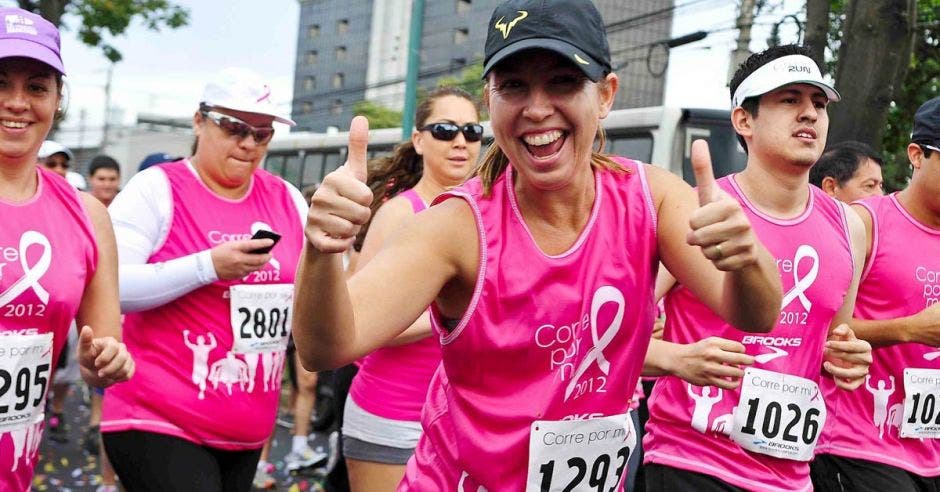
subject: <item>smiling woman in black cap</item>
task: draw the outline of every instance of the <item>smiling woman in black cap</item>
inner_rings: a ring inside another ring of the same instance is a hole
[[[654,313],[653,285],[659,258],[716,312],[732,323],[762,332],[771,328],[782,296],[772,260],[755,238],[738,204],[716,191],[706,148],[696,144],[693,161],[700,187],[700,197],[676,175],[629,159],[604,155],[600,120],[609,113],[619,82],[612,69],[601,17],[590,0],[540,1],[512,0],[498,5],[489,22],[484,72],[485,95],[495,139],[474,179],[436,199],[436,204],[406,226],[347,284],[343,281],[341,255],[369,214],[370,192],[365,185],[367,132],[365,119],[353,119],[347,164],[327,177],[315,195],[306,228],[308,244],[299,269],[294,315],[297,347],[308,368],[336,367],[382,346],[408,327],[429,304],[444,359],[431,384],[423,413],[423,433],[400,490],[504,490],[609,489],[618,485],[637,438],[626,412],[647,354]],[[735,366],[717,370],[720,376],[704,376],[686,364],[703,345],[681,348],[678,357],[668,358],[652,347],[646,368],[651,375],[672,372],[708,385],[709,377],[740,376]],[[597,136],[602,148],[592,149]],[[717,367],[699,359],[711,371]]]

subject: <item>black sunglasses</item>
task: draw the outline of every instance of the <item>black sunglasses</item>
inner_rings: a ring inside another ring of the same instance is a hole
[[[241,140],[251,134],[255,142],[260,145],[268,143],[272,138],[274,134],[274,128],[270,127],[254,127],[232,116],[219,113],[214,111],[202,110],[201,113],[204,117],[212,121],[221,128],[224,132],[230,136],[234,136]]]
[[[445,141],[450,141],[457,137],[458,132],[463,133],[464,137],[467,142],[476,142],[481,140],[483,135],[483,125],[472,123],[465,124],[462,127],[452,123],[441,122],[429,124],[418,129],[421,131],[429,131],[435,139]]]

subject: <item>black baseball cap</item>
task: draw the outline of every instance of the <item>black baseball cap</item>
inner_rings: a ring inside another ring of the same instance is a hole
[[[483,76],[487,75],[496,65],[517,53],[532,49],[546,49],[562,55],[583,71],[588,78],[595,82],[611,71],[610,52],[602,17],[591,0],[510,0],[500,3],[494,10],[488,27],[485,49]]]
[[[930,145],[936,147],[940,147],[940,96],[922,104],[916,112],[914,118],[913,133],[912,131],[911,142]]]

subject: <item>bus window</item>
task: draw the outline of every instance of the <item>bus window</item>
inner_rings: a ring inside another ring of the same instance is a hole
[[[719,178],[743,170],[746,164],[747,156],[743,151],[736,139],[736,133],[731,125],[730,117],[727,111],[696,109],[686,110],[685,120],[682,124],[683,141],[683,178],[689,183],[694,185],[694,173],[692,172],[690,156],[691,142],[697,139],[704,139],[708,141],[715,178]]]
[[[324,176],[329,173],[341,166],[344,162],[343,156],[337,152],[326,153],[323,166],[323,174]]]
[[[301,171],[301,157],[297,155],[286,156],[286,160],[282,177],[288,182],[295,185],[299,184],[299,180]]]
[[[265,159],[264,164],[264,169],[278,176],[282,176],[283,172],[284,156],[280,155],[272,155],[268,154]]]
[[[607,152],[611,154],[626,157],[643,162],[650,162],[652,155],[653,142],[651,133],[644,133],[640,134],[607,134]]]
[[[310,185],[319,183],[323,177],[323,154],[315,152],[306,155],[304,162],[303,173],[303,177],[301,183],[301,189]]]

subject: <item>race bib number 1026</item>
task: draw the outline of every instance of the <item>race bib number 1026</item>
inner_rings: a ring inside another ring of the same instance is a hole
[[[904,390],[905,394],[904,407],[904,415],[899,436],[905,438],[940,438],[940,370],[929,369],[904,368]]]
[[[809,461],[813,459],[815,446],[827,416],[827,411],[817,384],[811,380],[797,376],[748,367],[745,371],[739,403],[734,412],[734,425],[732,429],[731,438],[746,450],[775,457],[799,461]]]

